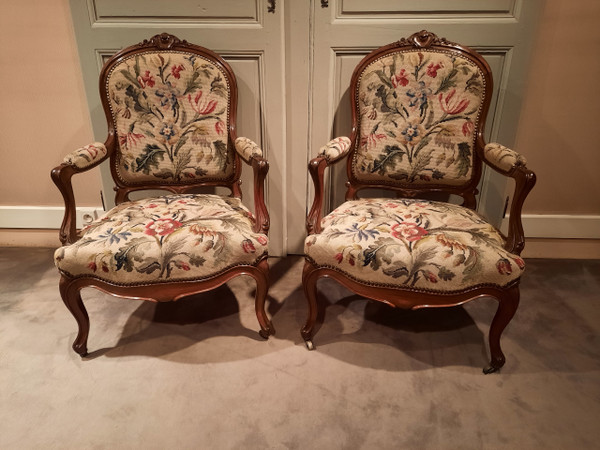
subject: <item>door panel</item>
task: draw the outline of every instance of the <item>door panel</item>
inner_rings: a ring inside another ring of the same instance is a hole
[[[168,32],[188,41],[208,48],[220,54],[232,67],[237,78],[239,90],[237,128],[238,136],[245,136],[257,142],[271,166],[265,191],[267,205],[273,217],[283,216],[285,192],[282,173],[285,166],[285,118],[283,34],[283,5],[278,4],[273,14],[267,11],[271,3],[264,0],[221,0],[217,2],[210,0],[180,0],[169,2],[149,2],[145,0],[130,0],[126,2],[119,0],[70,0],[71,9],[95,138],[102,141],[106,138],[106,124],[98,92],[98,77],[104,61],[121,48],[134,44],[162,32]],[[270,255],[282,255],[286,253],[285,220],[272,220],[270,234]],[[252,168],[244,164],[242,171],[242,189],[245,204],[253,208]],[[102,165],[101,169],[105,202],[108,207],[114,206],[113,183],[108,165]]]

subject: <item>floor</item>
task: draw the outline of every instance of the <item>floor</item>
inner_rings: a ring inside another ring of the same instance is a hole
[[[499,373],[483,376],[481,368],[487,364],[486,334],[496,306],[494,300],[482,299],[457,308],[409,312],[361,299],[330,280],[320,281],[321,299],[327,304],[325,321],[315,338],[316,351],[308,352],[298,334],[307,313],[300,283],[302,258],[271,259],[272,284],[268,310],[278,333],[267,341],[260,339],[253,309],[253,282],[241,276],[213,292],[172,303],[159,304],[114,298],[90,288],[82,294],[91,319],[90,356],[83,360],[70,349],[77,325],[58,295],[58,274],[52,263],[52,249],[0,247],[0,449],[135,449],[193,448],[238,449],[600,449],[600,260],[527,260],[519,310],[501,340],[508,362]]]

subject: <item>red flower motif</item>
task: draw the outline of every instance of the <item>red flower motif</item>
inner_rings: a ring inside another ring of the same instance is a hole
[[[180,79],[180,72],[184,70],[185,70],[183,66],[181,64],[177,66],[175,65],[172,66],[171,71],[172,75],[177,79]]]
[[[264,246],[267,245],[268,241],[267,237],[262,235],[258,235],[256,239],[260,244]]]
[[[200,115],[207,115],[213,112],[217,105],[217,100],[211,100],[205,99],[202,101],[203,92],[199,91],[192,101],[191,94],[188,94],[188,100],[193,110]]]
[[[435,78],[437,76],[437,72],[443,65],[442,63],[438,63],[434,65],[434,63],[430,63],[427,68],[427,72],[426,70],[427,75],[433,78]]]
[[[215,123],[215,131],[220,135],[224,134],[225,128],[225,123],[220,120]]]
[[[176,261],[176,266],[181,269],[185,271],[189,271],[190,270],[190,266],[186,263],[182,261],[178,261],[177,263]]]
[[[497,269],[500,274],[504,275],[508,275],[512,273],[512,267],[509,260],[505,258],[501,258],[496,264]]]
[[[165,218],[163,219],[159,219],[155,221],[148,223],[145,228],[145,234],[152,236],[156,235],[163,236],[170,234],[182,226],[182,223],[171,219]]]
[[[428,234],[428,231],[414,223],[409,223],[404,222],[396,224],[392,227],[392,236],[398,239],[405,239],[410,242],[418,241]]]
[[[356,265],[355,264],[355,260],[354,256],[350,255],[348,259],[349,264],[352,266]]]
[[[338,264],[340,264],[343,260],[343,253],[337,253],[335,256],[336,261],[337,259]]]
[[[142,134],[130,132],[124,135],[119,136],[119,141],[120,145],[126,149],[130,148],[138,143],[139,140],[144,138],[145,136]]]
[[[155,83],[153,76],[151,75],[149,70],[146,70],[144,76],[138,76],[138,81],[143,89],[144,88],[147,87],[145,86],[152,87],[156,84]]]
[[[409,81],[407,77],[406,78],[406,73],[405,69],[400,69],[402,70],[398,73],[392,76],[390,80],[394,88],[397,88],[399,85],[404,86],[408,85]]]
[[[513,258],[513,260],[518,266],[522,271],[525,267],[525,263],[523,259],[519,257],[515,257],[517,258]]]
[[[454,98],[457,89],[453,89],[444,100],[442,92],[440,93],[438,98],[441,107],[443,111],[447,113],[452,115],[461,113],[466,109],[470,102],[469,100],[465,99],[460,99]]]
[[[462,128],[462,132],[464,136],[468,136],[472,134],[474,130],[474,123],[469,119],[467,119],[463,125]]]
[[[427,181],[431,181],[431,177],[428,175],[424,174],[420,174],[419,177],[420,180]]]
[[[242,242],[242,247],[245,253],[255,253],[256,250],[254,245],[250,239],[247,239]]]
[[[106,273],[110,272],[109,271],[109,270],[108,266],[104,263],[102,265],[102,270]]]
[[[92,261],[88,264],[88,268],[94,271],[95,273],[97,269],[97,267],[96,263]]]
[[[437,283],[438,281],[438,279],[434,273],[430,271],[424,271],[423,274],[426,279],[430,282],[433,283]]]
[[[382,133],[372,133],[364,137],[363,135],[361,138],[361,146],[368,146],[366,147],[376,146],[379,140],[386,139],[386,135]]]

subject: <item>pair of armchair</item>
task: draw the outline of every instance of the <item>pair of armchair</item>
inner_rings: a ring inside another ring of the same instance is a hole
[[[423,31],[372,52],[356,67],[351,81],[352,135],[331,140],[308,165],[315,184],[315,200],[308,214],[303,283],[309,310],[301,335],[311,350],[318,311],[317,280],[329,276],[359,295],[401,308],[450,307],[487,295],[500,302],[489,335],[491,361],[485,372],[497,371],[505,362],[499,338],[519,304],[519,280],[525,265],[519,255],[525,243],[520,217],[523,201],[535,182],[535,174],[526,168],[524,158],[508,148],[483,142],[483,129],[492,91],[491,71],[483,58],[473,51]],[[117,296],[165,302],[215,288],[241,273],[252,276],[257,282],[255,306],[261,334],[265,339],[275,331],[263,308],[268,288],[267,238],[269,219],[262,188],[269,167],[258,145],[235,134],[237,91],[234,73],[217,54],[164,33],[118,53],[106,63],[101,73],[100,92],[109,128],[107,142],[88,145],[68,156],[51,174],[65,199],[66,211],[60,235],[63,246],[55,252],[55,262],[61,274],[60,294],[80,327],[72,348],[82,356],[87,354],[89,320],[80,295],[82,287],[94,287]],[[75,226],[75,206],[70,177],[96,166],[108,158],[116,187],[116,208],[78,233]],[[508,236],[504,236],[474,211],[483,163],[516,180]],[[323,218],[324,174],[327,167],[347,158],[347,201]],[[241,203],[240,178],[242,160],[254,168],[254,215]],[[158,188],[170,191],[169,195],[131,201],[128,195],[134,191]],[[358,199],[358,191],[367,188],[389,189],[396,197]],[[429,195],[442,192],[463,197],[462,205],[424,199]],[[230,197],[196,193],[203,186],[223,186],[231,189]]]

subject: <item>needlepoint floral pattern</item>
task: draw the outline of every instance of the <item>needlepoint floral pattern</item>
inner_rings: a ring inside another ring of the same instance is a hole
[[[107,82],[109,101],[118,137],[119,152],[118,159],[118,173],[122,181],[133,183],[140,182],[177,183],[210,179],[227,179],[233,172],[233,157],[228,148],[229,92],[226,75],[219,67],[197,55],[172,51],[141,54],[126,59],[112,69]]]
[[[255,264],[266,256],[268,239],[266,235],[253,232],[254,218],[238,199],[207,194],[180,194],[146,199],[123,203],[114,208],[104,217],[85,228],[81,239],[71,245],[59,248],[55,253],[55,263],[61,271],[71,276],[88,276],[120,284],[202,279],[219,273],[232,264]]]
[[[517,280],[524,269],[524,261],[518,256],[510,253],[503,248],[504,241],[500,233],[475,212],[460,206],[446,203],[420,200],[392,199],[364,199],[345,202],[322,220],[323,231],[319,234],[310,235],[305,242],[305,252],[310,261],[321,267],[328,267],[346,274],[360,281],[387,286],[445,292],[453,292],[475,287],[483,280],[488,284],[504,287]]]
[[[415,51],[389,54],[373,62],[364,69],[359,81],[356,100],[358,111],[360,136],[352,170],[357,180],[364,182],[401,182],[425,185],[430,184],[461,185],[467,183],[471,177],[473,164],[472,160],[477,120],[484,97],[485,86],[483,76],[478,67],[468,60],[448,53]]]

